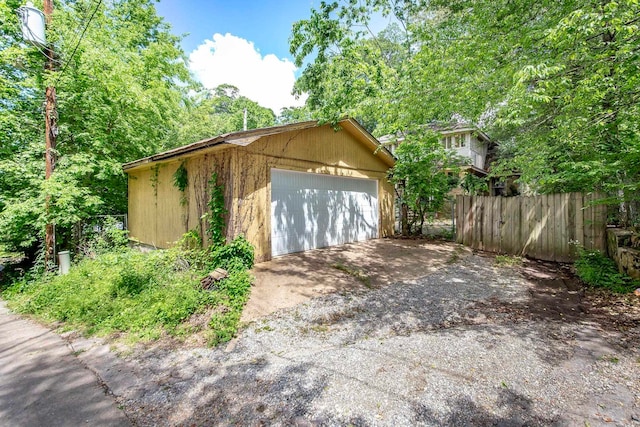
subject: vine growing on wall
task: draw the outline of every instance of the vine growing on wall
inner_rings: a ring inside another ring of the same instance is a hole
[[[160,166],[161,165],[157,164],[153,166],[151,170],[152,172],[150,180],[154,191],[154,197],[157,205],[158,188],[159,178],[159,172]]]
[[[180,201],[181,205],[185,206],[188,202],[187,198],[186,191],[188,187],[188,173],[184,162],[182,162],[176,171],[173,176],[173,183],[176,188],[182,193]]]
[[[218,175],[214,172],[209,180],[210,196],[211,196],[208,205],[210,209],[207,233],[211,241],[211,247],[214,248],[225,244],[225,216],[227,212],[224,206],[224,185],[218,183]]]

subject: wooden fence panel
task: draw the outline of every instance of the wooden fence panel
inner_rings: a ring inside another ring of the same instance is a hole
[[[475,249],[521,256],[550,261],[567,262],[574,260],[576,253],[573,242],[577,241],[587,249],[606,250],[606,206],[594,203],[605,196],[598,194],[566,193],[527,197],[510,197],[458,196],[456,206],[456,241]]]

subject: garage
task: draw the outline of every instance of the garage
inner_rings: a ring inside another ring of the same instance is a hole
[[[375,238],[379,236],[378,182],[372,179],[354,178],[272,169],[271,174],[271,249],[272,257],[285,254]]]
[[[388,180],[388,171],[395,163],[393,156],[355,120],[346,118],[333,125],[310,121],[223,134],[125,164],[123,168],[129,178],[129,236],[138,245],[153,248],[167,248],[179,241],[185,233],[197,234],[204,246],[211,244],[208,230],[211,214],[210,203],[214,188],[219,202],[224,202],[224,238],[228,242],[242,235],[253,246],[256,262],[266,261],[274,256],[392,235],[394,231],[394,187]],[[176,177],[184,184],[181,188]]]

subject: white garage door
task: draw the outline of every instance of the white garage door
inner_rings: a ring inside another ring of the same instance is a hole
[[[271,228],[272,256],[364,240],[378,237],[378,193],[377,180],[338,177],[326,175],[271,169]]]

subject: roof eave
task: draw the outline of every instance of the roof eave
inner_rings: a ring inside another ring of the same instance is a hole
[[[213,147],[224,143],[238,145],[246,145],[262,136],[266,136],[286,131],[303,129],[317,126],[318,121],[308,121],[297,123],[249,130],[223,134],[215,137],[206,139],[190,144],[130,162],[123,164],[123,170],[126,172],[158,161],[167,160],[189,154],[193,152]]]
[[[343,127],[346,123],[354,128],[351,130],[359,133],[373,150],[373,154],[381,159],[387,166],[392,167],[395,165],[395,158],[391,152],[377,139],[361,125],[357,120],[350,118],[346,118],[337,123]]]
[[[217,146],[226,144],[242,146],[246,146],[258,139],[263,137],[280,133],[306,129],[316,127],[319,125],[318,121],[307,121],[291,124],[250,130],[224,134],[213,138],[206,139],[187,145],[123,164],[123,171],[128,172],[154,163],[160,161],[164,161],[188,155],[192,153]],[[341,126],[346,127],[348,131],[355,133],[361,136],[360,140],[370,146],[373,150],[373,154],[378,157],[391,168],[395,163],[395,159],[391,153],[374,137],[355,120],[351,118],[344,118],[337,123]]]

